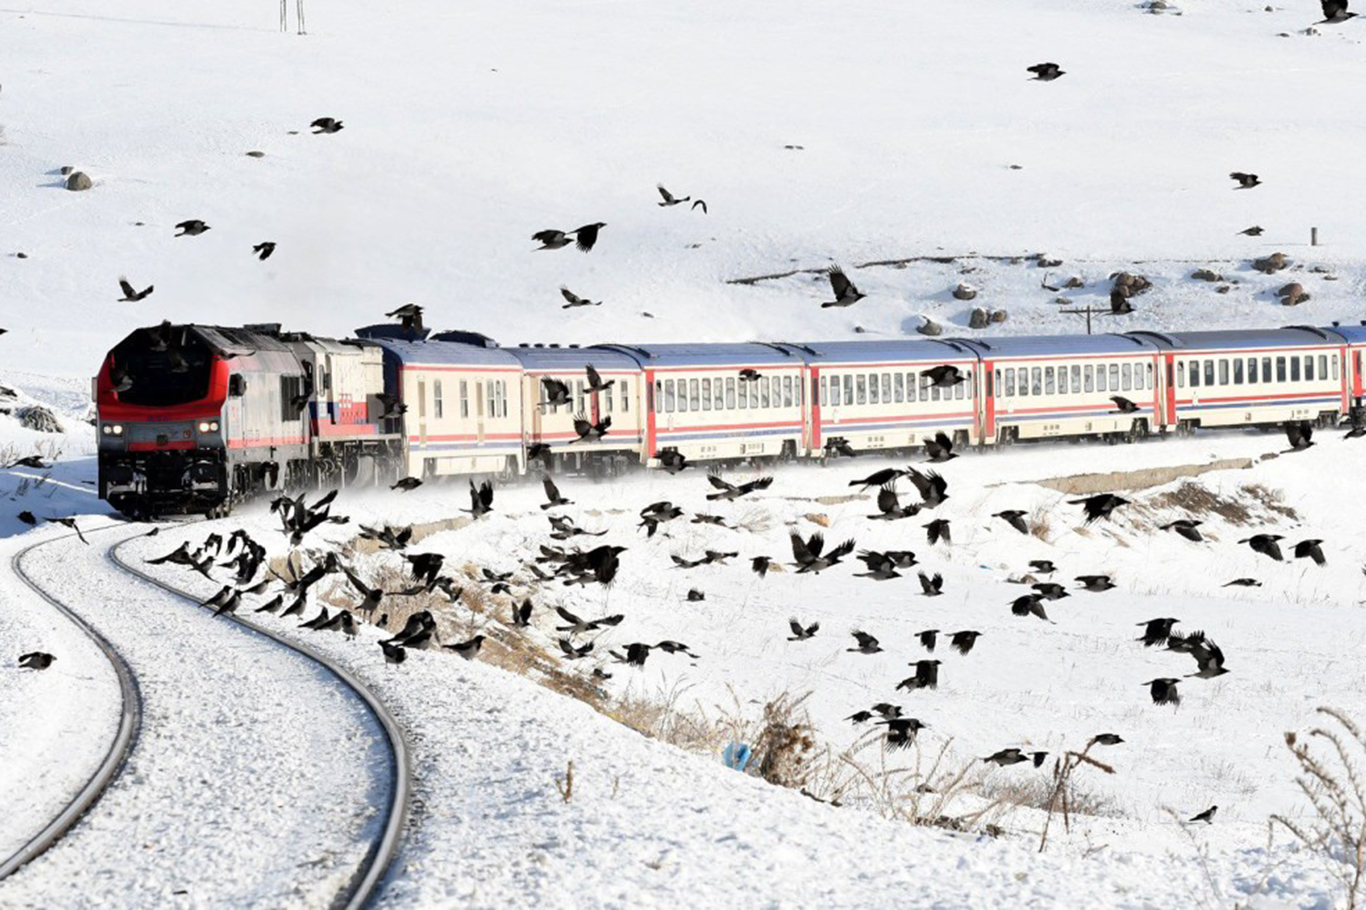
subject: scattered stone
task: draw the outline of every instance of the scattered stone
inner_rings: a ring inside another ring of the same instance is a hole
[[[1054,268],[1058,267],[1062,264],[1062,260],[1058,259],[1052,259],[1048,258],[1042,254],[1040,254],[1037,261],[1038,268]]]
[[[1144,293],[1152,287],[1151,283],[1146,277],[1139,275],[1134,275],[1125,271],[1111,274],[1112,283],[1112,299],[1118,293],[1126,299]]]
[[[1008,318],[1008,312],[1004,309],[999,309],[991,312],[990,321],[994,324],[998,324],[1006,322]]]
[[[75,171],[75,167],[67,165],[69,166],[61,166],[59,173],[63,176],[67,176],[71,174]]]
[[[28,259],[28,254],[21,251],[14,254],[16,258],[21,259]]]
[[[974,329],[985,329],[990,323],[990,315],[987,310],[979,307],[971,310],[969,321],[969,328]]]
[[[91,178],[83,172],[77,171],[73,171],[67,178],[65,186],[69,191],[81,191],[90,189],[93,185]]]
[[[1227,294],[1231,289],[1230,285],[1225,284],[1220,286],[1221,287],[1216,288],[1216,293],[1221,294]]]
[[[1061,286],[1065,289],[1079,289],[1085,287],[1085,281],[1079,276],[1072,276]]]
[[[251,150],[244,154],[250,157],[257,158],[262,158],[266,155],[263,151],[255,150]]]
[[[1325,275],[1322,280],[1327,281],[1335,281],[1339,280],[1338,276],[1332,275]]]
[[[976,298],[978,291],[966,283],[959,283],[952,292],[953,297],[958,300],[965,301],[970,301]]]
[[[1202,268],[1192,273],[1191,278],[1197,280],[1209,282],[1220,282],[1224,280],[1223,276],[1211,270]]]
[[[861,334],[866,332],[866,329],[860,325],[855,325],[853,331],[857,334]]]
[[[1326,274],[1330,271],[1328,268],[1321,265],[1316,265],[1309,269],[1310,272],[1316,274]]]
[[[941,335],[943,331],[942,326],[925,316],[925,322],[915,330],[922,335],[934,337]]]
[[[807,521],[816,524],[821,527],[830,528],[831,522],[829,516],[823,513],[807,513],[802,517]]]
[[[61,433],[63,428],[51,410],[41,405],[30,405],[17,410],[16,415],[22,427],[39,432],[50,433]]]
[[[1267,257],[1256,259],[1252,262],[1252,267],[1257,271],[1267,274],[1273,274],[1288,267],[1289,262],[1283,253],[1277,252]]]
[[[1310,295],[1305,292],[1301,284],[1297,283],[1290,283],[1280,288],[1277,292],[1277,296],[1281,298],[1280,302],[1284,306],[1295,306],[1310,299]]]

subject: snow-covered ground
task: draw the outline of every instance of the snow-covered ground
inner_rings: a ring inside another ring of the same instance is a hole
[[[1366,318],[1366,191],[1351,171],[1366,141],[1359,103],[1366,19],[1312,29],[1318,4],[1191,0],[1152,15],[1131,0],[993,0],[883,4],[438,0],[310,4],[307,37],[278,32],[275,5],[53,0],[0,11],[0,337],[0,463],[37,453],[53,467],[0,469],[0,559],[57,530],[44,520],[76,515],[85,529],[107,523],[95,494],[87,382],[105,351],[131,328],[160,321],[271,322],[340,335],[407,301],[424,305],[430,325],[483,331],[506,343],[904,337],[930,316],[954,334],[1081,331],[1057,301],[1106,306],[1110,273],[1126,268],[1154,281],[1127,318],[1099,317],[1098,330],[1269,326]],[[563,665],[614,711],[635,699],[750,722],[775,695],[801,692],[818,743],[878,767],[881,746],[847,715],[887,699],[924,721],[923,761],[946,743],[953,769],[1007,745],[1057,752],[1109,731],[1127,742],[1096,750],[1117,774],[1082,768],[1077,783],[1100,809],[1035,854],[1041,814],[1025,805],[1001,816],[1005,838],[981,839],[910,827],[852,803],[835,809],[644,737],[584,704],[490,665],[424,651],[386,667],[367,627],[357,641],[307,634],[381,693],[412,735],[418,798],[403,855],[382,895],[386,906],[676,906],[718,902],[781,906],[1317,906],[1333,903],[1317,858],[1265,840],[1268,814],[1302,812],[1281,733],[1310,726],[1318,704],[1362,713],[1366,549],[1360,541],[1361,447],[1324,434],[1314,450],[1264,461],[1281,437],[1235,433],[1117,448],[1042,445],[945,464],[954,544],[928,546],[920,518],[881,524],[847,484],[885,461],[780,469],[771,489],[735,504],[709,504],[699,473],[560,485],[577,504],[559,511],[628,548],[614,589],[536,588],[531,644],[555,651],[555,605],[588,616],[625,613],[588,659]],[[188,727],[202,745],[131,768],[71,839],[0,888],[0,903],[59,905],[73,881],[84,905],[168,903],[167,849],[207,877],[176,900],[207,906],[235,897],[280,903],[281,864],[250,892],[233,833],[285,819],[281,806],[238,820],[179,774],[217,755],[200,699],[257,696],[309,677],[298,662],[110,573],[98,541],[45,563],[71,599],[94,610],[179,698],[156,705],[156,722]],[[54,668],[0,677],[0,855],[71,794],[107,744],[118,703],[108,665],[90,643],[0,569],[0,653],[54,650]],[[547,538],[536,486],[500,488],[494,516],[423,540],[452,561],[512,571]],[[862,580],[852,560],[815,578],[749,572],[755,554],[788,562],[790,529],[872,549],[912,549],[946,593],[924,598],[915,579]],[[1134,490],[1114,522],[1083,527],[1068,496],[1038,482],[1075,473],[1207,464],[1217,457],[1255,462]],[[1195,670],[1191,658],[1138,645],[1136,623],[1161,615],[1210,634],[1228,654],[1229,676],[1182,680],[1180,708],[1153,706],[1142,683]],[[354,523],[314,533],[310,546],[344,545],[360,521],[444,521],[466,502],[458,484],[402,495],[346,491],[337,505]],[[226,756],[228,776],[279,775],[319,800],[351,780],[291,726],[283,769]],[[1009,615],[1029,559],[1054,559],[1059,581],[1105,572],[1119,587],[1047,604],[1052,623]],[[1236,542],[1259,530],[1324,539],[1328,565],[1271,562]],[[723,515],[746,531],[675,521],[650,541],[635,527],[641,505],[660,499]],[[897,692],[924,628],[939,628],[940,689]],[[974,765],[975,792],[1037,791],[1049,769]],[[607,222],[595,250],[534,252],[533,231]],[[507,599],[490,613],[441,615],[442,641],[506,632]],[[820,310],[830,291],[816,270],[840,262],[868,297],[849,310]],[[606,650],[665,638],[687,642],[698,658],[653,652],[642,670],[611,663]],[[278,556],[285,543],[261,508],[219,525],[247,527]],[[39,402],[55,410],[62,433],[19,428],[16,410]],[[186,644],[231,659],[209,679],[175,658]],[[224,827],[173,823],[163,807],[180,796]],[[729,565],[675,570],[668,556],[699,557],[708,548],[741,554]],[[310,844],[278,827],[255,848],[298,858]],[[1048,527],[1024,538],[989,514],[1022,508]],[[707,201],[709,211],[658,207],[655,183]],[[1155,529],[1178,516],[1204,519],[1201,545]],[[1008,309],[1009,321],[978,332],[965,327],[971,306]],[[201,525],[136,543],[147,555],[208,533]],[[1288,272],[1261,276],[1247,263],[1276,250],[1292,260]],[[345,719],[353,707],[322,693],[299,708]],[[1294,280],[1312,296],[1294,311],[1278,305],[1274,290]],[[1052,84],[1030,81],[1024,67],[1050,59],[1068,72]],[[141,303],[117,302],[121,274],[156,291]],[[854,627],[878,636],[883,654],[849,654]],[[822,626],[813,641],[787,642],[789,616]],[[1187,817],[1217,803],[1214,826],[1180,827],[1165,810]],[[86,193],[60,188],[65,164],[95,179]],[[946,632],[982,631],[970,655],[951,651]],[[564,312],[560,284],[605,305]],[[311,136],[308,122],[326,115],[345,121],[341,133]],[[363,574],[400,564],[382,553],[355,558]],[[208,234],[173,238],[176,221],[205,219]],[[566,803],[554,785],[572,759],[577,785]],[[108,869],[139,883],[95,893]],[[1233,170],[1260,174],[1262,187],[1233,190]],[[949,294],[962,281],[980,291],[970,304]],[[262,263],[250,247],[267,239],[279,249]],[[202,578],[166,577],[212,594]],[[1221,587],[1254,575],[1262,588]]]

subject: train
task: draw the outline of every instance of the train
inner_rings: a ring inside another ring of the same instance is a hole
[[[263,492],[482,475],[512,477],[544,469],[604,476],[642,467],[829,458],[838,453],[910,450],[943,433],[958,447],[1003,447],[1030,440],[1092,437],[1115,443],[1203,428],[1363,421],[1365,322],[1359,326],[1291,326],[1277,329],[843,341],[502,346],[481,333],[384,324],[357,329],[353,338],[324,339],[269,323],[239,327],[164,324],[136,330],[109,351],[92,386],[97,412],[99,495],[119,511],[140,516],[174,510],[226,514],[235,504]]]

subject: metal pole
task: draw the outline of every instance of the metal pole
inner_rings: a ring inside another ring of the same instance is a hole
[[[281,32],[287,31],[287,0],[281,0],[280,5],[280,16],[279,27]]]
[[[303,0],[296,0],[297,34],[302,35],[306,34],[305,17]]]
[[[1318,227],[1311,227],[1311,246],[1318,246]]]

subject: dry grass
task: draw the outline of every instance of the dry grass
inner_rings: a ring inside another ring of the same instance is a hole
[[[1157,467],[1128,471],[1081,474],[1036,481],[1041,485],[1069,495],[1090,495],[1104,492],[1135,491],[1163,485],[1184,477],[1194,477],[1210,471],[1251,468],[1253,463],[1250,458],[1222,459],[1203,464]]]

